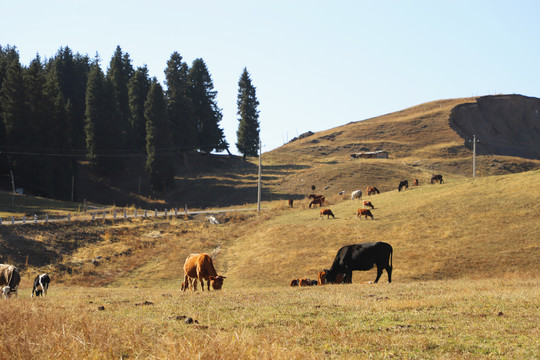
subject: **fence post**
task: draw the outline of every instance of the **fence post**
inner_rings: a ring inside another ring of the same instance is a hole
[[[2,225],[2,218],[0,216],[0,225]]]
[[[34,214],[34,224],[37,224],[37,216],[38,215]]]
[[[124,209],[124,219],[127,219],[127,211],[128,210]]]
[[[48,223],[48,214],[46,214],[45,217],[45,223]]]
[[[11,224],[14,224],[14,216],[11,216]]]
[[[156,207],[155,212],[155,217],[157,217],[157,214],[158,212]]]
[[[23,224],[26,224],[26,216],[23,216]]]
[[[68,221],[71,221],[71,214],[68,214]]]
[[[93,212],[91,216],[92,217],[92,221],[95,220],[95,213]]]
[[[117,214],[117,210],[115,209],[113,213],[113,219],[116,219]]]
[[[168,213],[168,211],[166,207],[164,211],[165,217],[167,217]]]
[[[103,214],[102,217],[103,215],[103,220],[105,220],[106,216],[106,212],[104,211],[103,210]]]
[[[134,212],[134,217],[137,218],[137,209],[135,209]]]

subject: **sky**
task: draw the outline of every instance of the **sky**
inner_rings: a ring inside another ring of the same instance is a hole
[[[189,66],[197,57],[204,60],[211,75],[223,117],[221,124],[232,153],[238,154],[236,147],[238,82],[244,67],[249,73],[259,101],[260,135],[265,153],[308,131],[316,132],[389,113],[434,100],[498,94],[519,94],[540,98],[540,1],[460,0],[395,1],[245,0],[172,1],[158,0],[91,0],[13,1],[1,0],[0,5],[0,46],[16,46],[23,66],[28,66],[38,53],[42,59],[54,56],[60,48],[68,46],[72,51],[94,58],[98,54],[105,72],[117,46],[130,55],[134,67],[148,65],[149,73],[165,87],[164,70],[172,53],[178,51]]]

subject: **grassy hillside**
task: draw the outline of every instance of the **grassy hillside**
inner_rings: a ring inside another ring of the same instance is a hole
[[[66,225],[58,224],[0,227],[1,256],[24,269],[19,298],[0,302],[0,320],[3,324],[0,353],[12,359],[40,358],[51,353],[56,358],[115,359],[119,358],[218,359],[315,359],[400,358],[445,359],[536,358],[540,352],[538,322],[540,260],[540,222],[540,170],[515,174],[472,179],[452,179],[441,185],[425,185],[402,192],[393,190],[368,198],[375,204],[374,220],[355,219],[355,212],[361,203],[332,196],[328,204],[337,218],[319,220],[319,209],[309,209],[307,200],[297,201],[294,209],[287,208],[283,201],[265,203],[262,214],[233,213],[217,215],[223,224],[213,226],[203,217],[185,219],[76,222]],[[375,279],[375,270],[353,273],[353,285],[332,285],[302,288],[289,288],[291,278],[314,277],[320,269],[329,267],[339,246],[366,241],[387,241],[394,247],[392,284],[386,284],[386,273],[379,284],[364,284]],[[195,251],[211,253],[219,274],[227,276],[222,292],[179,292],[184,258]],[[52,274],[53,282],[46,299],[30,299],[31,279],[42,270]],[[29,267],[23,266],[30,248]]]
[[[53,264],[48,271],[55,272],[55,277],[68,283],[99,285],[123,285],[135,283],[144,287],[149,276],[175,289],[181,276],[183,261],[189,253],[205,251],[213,255],[219,272],[228,277],[227,287],[236,288],[287,285],[291,278],[306,277],[315,278],[318,271],[330,266],[337,250],[343,245],[371,241],[386,241],[394,246],[394,280],[401,282],[438,279],[539,276],[540,247],[538,243],[540,206],[540,170],[522,173],[465,180],[448,180],[446,184],[426,185],[400,192],[393,190],[369,197],[375,206],[374,220],[357,219],[355,214],[361,203],[335,196],[328,198],[328,206],[336,215],[336,219],[319,219],[319,208],[309,209],[307,199],[296,202],[295,208],[289,209],[282,201],[262,204],[267,210],[260,213],[231,213],[218,216],[224,224],[212,225],[203,217],[190,219],[112,221],[80,222],[70,225],[55,224],[32,226],[0,227],[1,244],[13,261],[19,265],[25,261],[29,243],[47,250],[47,260],[32,253],[28,263],[40,266],[50,260]],[[373,281],[373,271],[355,273],[354,281]],[[90,262],[98,258],[101,265],[95,266]]]

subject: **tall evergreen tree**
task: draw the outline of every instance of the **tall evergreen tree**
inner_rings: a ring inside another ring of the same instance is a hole
[[[88,78],[86,96],[85,128],[87,152],[87,157],[91,165],[100,173],[110,173],[117,168],[113,155],[117,154],[118,147],[116,141],[118,138],[118,132],[117,123],[113,121],[115,114],[114,100],[111,100],[112,96],[112,91],[111,87],[106,80],[97,59],[92,65]]]
[[[48,100],[45,94],[45,74],[42,62],[38,55],[23,73],[23,78],[25,90],[25,115],[27,119],[25,132],[26,132],[24,141],[18,145],[24,147],[24,151],[28,154],[20,159],[20,165],[24,164],[26,170],[22,175],[19,168],[19,177],[23,175],[24,186],[28,192],[43,196],[53,196],[52,185],[52,175],[54,170],[52,164],[51,157],[43,154],[51,151],[55,151],[56,149],[49,147],[48,141],[52,134],[50,132],[50,115],[48,111]]]
[[[252,84],[249,74],[246,68],[244,68],[238,84],[239,86],[237,102],[238,109],[237,114],[240,116],[239,121],[239,126],[237,132],[237,140],[236,147],[246,160],[246,156],[256,156],[259,148],[260,137],[259,122],[259,111],[257,110],[259,103],[256,94],[256,89]]]
[[[166,190],[169,185],[172,185],[174,177],[174,164],[172,152],[172,136],[167,114],[165,99],[161,85],[154,79],[150,88],[145,106],[146,130],[146,149],[147,153],[146,170],[150,179],[150,185],[154,191]]]
[[[132,138],[131,134],[128,133],[130,128],[130,113],[129,100],[128,83],[133,74],[133,69],[128,53],[124,54],[118,45],[110,62],[110,63],[107,73],[107,78],[112,87],[114,103],[118,117],[110,120],[118,122],[116,126],[120,131],[118,140],[118,145],[122,148],[126,147],[128,138]]]
[[[4,146],[5,147],[7,143],[6,134],[3,117],[3,101],[2,86],[6,78],[7,70],[9,65],[13,61],[19,61],[19,55],[15,47],[13,47],[9,46],[4,47],[0,46],[0,152]],[[0,175],[4,174],[8,174],[11,167],[7,157],[5,156],[0,156]]]
[[[5,74],[0,91],[0,102],[2,105],[2,112],[0,115],[2,119],[5,141],[2,145],[3,150],[10,150],[12,151],[21,150],[26,142],[26,130],[28,126],[26,119],[25,107],[26,103],[23,81],[23,70],[19,60],[18,52],[10,55],[16,55],[6,59],[5,68]],[[25,173],[27,170],[21,155],[11,154],[8,158],[8,166],[15,174],[17,181],[17,185],[20,183],[24,184],[24,181],[27,177]],[[20,178],[23,182],[18,182]]]
[[[186,63],[182,61],[182,57],[178,52],[174,52],[167,63],[167,67],[165,70],[167,90],[166,93],[166,100],[169,117],[173,132],[173,141],[175,146],[180,149],[182,154],[185,155],[187,151],[197,145],[197,125],[192,114],[189,89],[189,69]],[[187,166],[187,159],[184,155],[184,161]]]
[[[195,59],[189,73],[192,105],[194,118],[197,124],[198,136],[198,145],[199,149],[206,153],[210,153],[213,150],[219,151],[228,150],[228,144],[225,140],[223,130],[218,126],[222,119],[222,113],[217,104],[216,98],[217,92],[213,90],[214,88],[212,80],[205,63],[202,59]]]
[[[90,67],[90,61],[87,55],[82,55],[78,53],[74,54],[68,46],[64,48],[60,48],[54,58],[50,59],[46,66],[47,73],[55,77],[61,93],[66,101],[71,102],[71,111],[72,115],[70,119],[71,122],[70,127],[72,132],[70,137],[74,148],[80,150],[85,148],[85,136],[84,127],[86,99],[86,84]]]
[[[129,146],[137,150],[144,150],[146,145],[146,121],[144,115],[144,107],[150,87],[150,81],[147,67],[143,66],[138,68],[130,80],[128,85],[129,91],[129,103],[131,118],[130,124],[131,130],[131,138],[128,142]]]

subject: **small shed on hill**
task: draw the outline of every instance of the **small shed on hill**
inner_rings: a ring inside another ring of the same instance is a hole
[[[353,154],[350,155],[352,159],[363,158],[373,158],[388,159],[388,152],[383,150],[377,150],[379,151],[367,152],[361,152]]]

